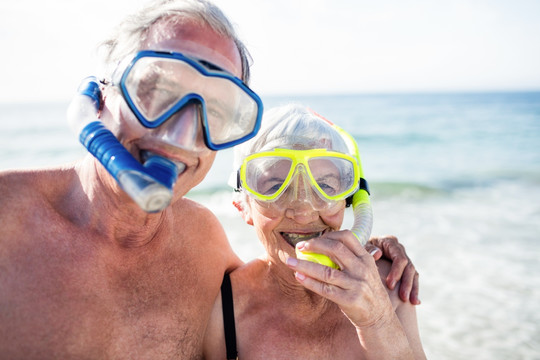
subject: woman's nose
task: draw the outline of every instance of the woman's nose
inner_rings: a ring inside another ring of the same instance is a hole
[[[299,199],[290,203],[285,212],[285,216],[291,219],[300,224],[307,224],[312,222],[316,220],[319,216],[319,212],[313,208],[312,204],[304,198],[303,199]]]

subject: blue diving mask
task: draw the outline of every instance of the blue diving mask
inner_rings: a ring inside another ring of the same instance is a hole
[[[174,119],[190,105],[195,105],[198,110],[197,122],[202,123],[203,135],[206,146],[213,151],[232,147],[254,137],[260,127],[263,108],[261,99],[238,78],[214,65],[205,61],[174,52],[144,50],[123,61],[113,74],[112,83],[120,88],[126,103],[142,125],[150,129],[167,127],[170,134],[177,134],[188,131],[184,123]],[[187,136],[181,135],[168,136],[167,142],[183,148],[182,140]]]

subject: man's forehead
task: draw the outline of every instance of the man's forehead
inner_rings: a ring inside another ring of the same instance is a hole
[[[239,52],[235,43],[232,39],[217,33],[208,25],[203,22],[192,19],[175,17],[159,21],[151,26],[148,32],[146,40],[143,45],[146,49],[153,50],[181,52],[186,55],[192,56],[209,62],[227,71],[240,78],[242,77],[242,64]]]

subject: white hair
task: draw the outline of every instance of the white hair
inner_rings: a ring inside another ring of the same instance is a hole
[[[341,135],[328,121],[305,106],[297,104],[290,104],[273,108],[265,112],[263,118],[260,130],[256,136],[248,141],[235,147],[234,168],[237,171],[245,158],[250,155],[258,152],[267,151],[277,148],[290,149],[309,149],[322,148],[347,154],[354,155]]]

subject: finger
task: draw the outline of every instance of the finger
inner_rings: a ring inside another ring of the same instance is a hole
[[[319,281],[304,274],[300,272],[295,272],[295,277],[306,289],[310,290],[315,293],[328,299],[335,302],[340,292],[344,291],[335,285]]]
[[[363,255],[357,256],[350,248],[350,242],[346,243],[343,242],[344,237],[348,237],[343,232],[340,234],[334,234],[332,237],[328,236],[318,238],[303,242],[297,243],[296,248],[302,252],[310,252],[323,254],[329,257],[339,266],[341,270],[354,270],[359,267],[358,261],[364,262],[366,258],[372,258],[362,246],[360,251]]]
[[[400,286],[399,293],[400,298],[405,302],[410,301],[415,305],[419,305],[421,302],[418,297],[419,287],[419,276],[412,263],[406,254],[404,247],[400,244],[395,236],[385,236],[381,237],[374,237],[370,239],[370,243],[383,249],[384,256],[392,260],[392,265],[391,270],[386,279],[387,286],[391,289],[395,288],[397,282],[401,279],[402,282]]]
[[[312,264],[316,267],[325,268],[326,277],[327,281],[321,281],[317,278],[313,278],[302,272],[298,271],[304,261],[292,258],[287,262],[291,268],[295,261],[298,269],[295,273],[295,277],[299,283],[309,290],[337,304],[352,323],[358,326],[366,326],[374,323],[373,319],[374,315],[380,314],[383,308],[392,309],[389,299],[379,278],[377,270],[374,268],[368,281],[360,281],[352,279],[342,272],[331,268],[316,264]],[[350,280],[346,287],[337,286],[335,283],[340,281],[333,281],[334,277],[338,279],[342,278]],[[378,320],[381,316],[375,316]],[[371,258],[369,254],[364,255]]]
[[[420,305],[421,303],[420,299],[419,298],[419,275],[417,271],[414,277],[413,284],[410,297],[410,302],[414,305]]]
[[[412,290],[414,278],[416,273],[415,267],[411,264],[408,264],[405,268],[403,275],[401,279],[401,283],[399,291],[399,296],[404,303],[409,301],[410,294]]]
[[[386,281],[387,285],[390,289],[394,289],[396,284],[401,278],[406,266],[411,263],[409,258],[407,256],[404,247],[400,244],[395,236],[385,236],[383,237],[379,237],[372,239],[374,244],[382,248],[383,256],[391,260],[392,264],[390,272],[387,277]]]
[[[363,256],[366,252],[364,247],[358,239],[354,233],[349,230],[343,230],[341,231],[331,232],[324,235],[324,237],[340,241],[346,245],[356,256]]]
[[[399,258],[405,258],[408,260],[404,247],[399,243],[396,237],[392,236],[387,236],[380,238],[379,242],[385,256],[392,260]]]
[[[404,247],[400,244],[398,240],[395,236],[387,235],[388,236],[377,237],[371,238],[369,242],[378,247],[382,250],[384,256],[389,259],[393,260],[394,258],[398,258],[402,257],[407,258],[407,256]]]
[[[382,248],[382,243],[384,238],[389,237],[393,237],[391,236],[372,236],[369,241],[369,243],[374,244],[372,245],[379,247],[381,250]],[[396,240],[397,242],[397,237]]]
[[[398,257],[396,259],[392,259],[391,269],[386,279],[386,283],[389,289],[394,289],[397,283],[402,277],[405,269],[409,264],[408,258]]]
[[[371,236],[369,240],[368,239],[368,243],[370,243],[375,246],[379,247],[380,242],[379,239],[381,239],[377,236]]]
[[[379,260],[382,256],[382,250],[376,246],[371,244],[372,243],[367,243],[365,246],[365,250],[371,255],[372,255],[375,260]]]
[[[316,285],[313,281],[335,286],[341,288],[346,288],[349,284],[350,281],[346,281],[349,277],[340,271],[329,267],[308,261],[289,257],[286,262],[289,267],[295,271],[297,279],[303,283],[305,278],[309,278],[308,282],[310,290],[317,289],[317,293],[324,291],[328,291],[320,288],[323,285]]]

